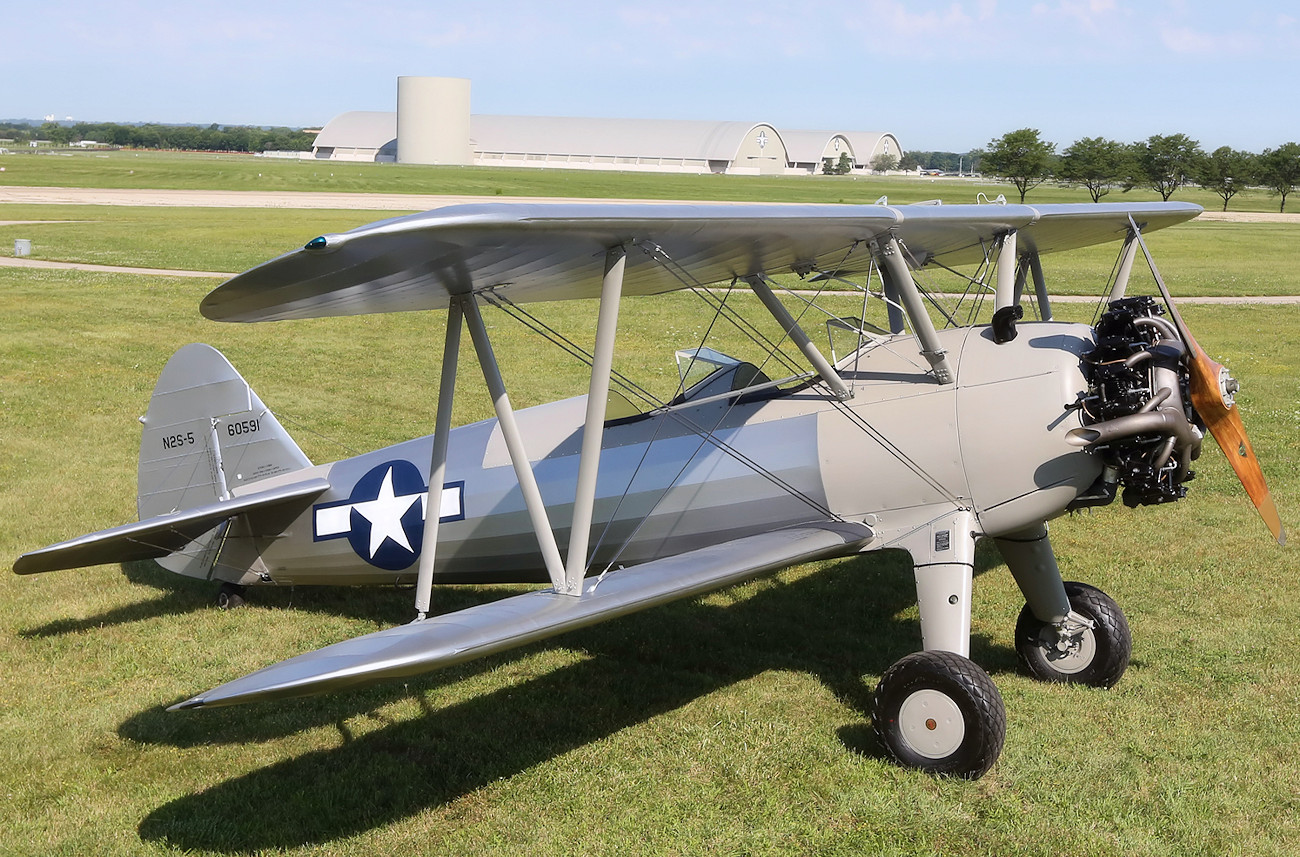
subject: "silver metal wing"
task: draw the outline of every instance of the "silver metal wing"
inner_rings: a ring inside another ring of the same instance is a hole
[[[892,232],[918,264],[961,265],[980,261],[997,236],[1016,229],[1021,248],[1046,254],[1124,238],[1131,216],[1145,232],[1193,219],[1203,209],[1186,203],[908,206],[769,204],[546,203],[457,205],[379,222],[344,233],[319,236],[300,249],[263,264],[224,283],[205,298],[200,311],[213,320],[245,322],[444,308],[452,296],[492,290],[517,303],[599,297],[606,251],[614,245],[628,248],[623,295],[647,295],[753,275],[816,270],[851,275],[870,269],[869,242]]]
[[[172,706],[169,711],[301,696],[340,690],[384,679],[406,677],[471,660],[671,601],[708,592],[764,573],[813,560],[856,553],[873,539],[872,530],[864,524],[829,522],[777,530],[649,562],[585,581],[582,597],[565,596],[547,588],[354,638],[283,661]]]

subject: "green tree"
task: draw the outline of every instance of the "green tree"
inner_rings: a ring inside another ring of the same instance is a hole
[[[72,135],[72,129],[55,122],[50,121],[42,123],[39,130],[40,139],[47,140],[58,146],[65,146],[70,142]]]
[[[825,175],[845,175],[851,172],[853,165],[853,161],[846,151],[841,153],[837,161],[833,161],[830,157],[823,158],[823,166],[822,173]]]
[[[1063,152],[1058,171],[1061,178],[1068,182],[1086,187],[1095,203],[1108,193],[1113,186],[1121,184],[1130,173],[1131,150],[1126,144],[1097,137],[1078,140]]]
[[[1281,200],[1279,211],[1284,213],[1287,195],[1300,183],[1300,144],[1289,142],[1275,149],[1266,149],[1259,158],[1260,178],[1270,191],[1280,196]]]
[[[1134,168],[1123,189],[1127,191],[1139,186],[1149,187],[1159,193],[1164,201],[1168,201],[1172,194],[1191,180],[1201,159],[1205,156],[1197,141],[1191,139],[1184,134],[1154,135],[1145,141],[1134,144]]]
[[[1038,129],[1026,128],[1011,132],[991,141],[984,151],[978,153],[983,171],[1011,182],[1019,192],[1022,204],[1027,192],[1050,177],[1053,164],[1055,147],[1053,143],[1041,140]]]
[[[870,166],[873,171],[883,173],[898,168],[900,160],[898,156],[891,153],[882,153],[875,156],[870,162]]]
[[[938,170],[944,172],[957,172],[960,168],[969,172],[977,152],[969,152],[963,153],[939,151],[913,151],[905,155],[899,167],[903,169],[915,169],[919,167],[925,170]]]
[[[1227,210],[1229,200],[1255,180],[1255,164],[1256,158],[1253,154],[1223,146],[1201,159],[1196,166],[1194,178],[1200,186],[1215,193],[1223,200],[1223,211]]]

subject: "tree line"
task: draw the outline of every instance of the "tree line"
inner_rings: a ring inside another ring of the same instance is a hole
[[[1223,146],[1207,154],[1196,141],[1184,134],[1154,135],[1143,141],[1128,143],[1097,137],[1079,139],[1057,155],[1054,143],[1042,140],[1037,129],[1026,128],[1013,131],[991,141],[986,148],[973,154],[979,157],[981,171],[1012,183],[1019,191],[1022,204],[1029,189],[1049,180],[1086,188],[1095,203],[1118,187],[1123,193],[1138,187],[1153,189],[1166,201],[1181,188],[1192,184],[1213,192],[1223,200],[1223,211],[1234,196],[1247,187],[1263,187],[1280,198],[1280,211],[1285,211],[1286,198],[1300,183],[1300,145],[1292,141],[1256,154]]]
[[[68,146],[90,141],[118,147],[199,151],[246,152],[277,151],[310,151],[315,134],[285,127],[268,128],[211,124],[207,126],[150,124],[130,125],[115,123],[81,123],[70,124],[46,122],[38,126],[13,122],[0,124],[0,137],[12,139],[18,144],[25,145],[35,141],[47,141],[55,146]]]

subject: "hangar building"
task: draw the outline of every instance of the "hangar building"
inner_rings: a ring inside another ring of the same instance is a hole
[[[311,154],[318,159],[412,163],[729,174],[804,175],[820,173],[825,160],[837,165],[845,153],[854,172],[869,172],[871,160],[882,154],[901,157],[903,152],[894,134],[883,132],[785,130],[760,122],[623,119],[481,115],[470,115],[468,79],[401,77],[398,82],[398,111],[351,111],[333,118],[318,135]]]

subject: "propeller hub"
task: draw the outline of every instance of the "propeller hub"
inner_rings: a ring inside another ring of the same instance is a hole
[[[1235,404],[1235,396],[1240,388],[1239,382],[1231,375],[1226,367],[1220,366],[1218,374],[1218,384],[1220,396],[1226,408],[1231,409]]]

